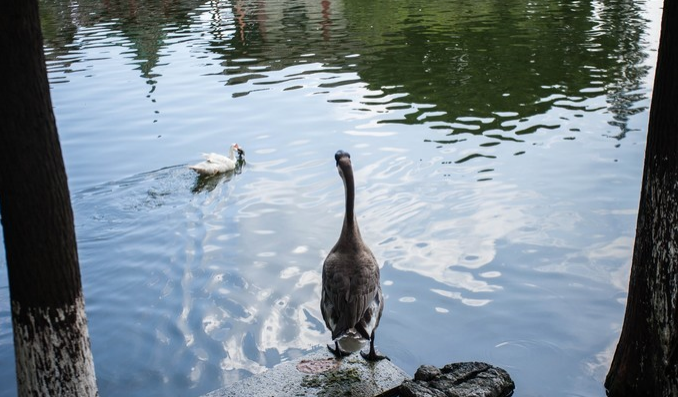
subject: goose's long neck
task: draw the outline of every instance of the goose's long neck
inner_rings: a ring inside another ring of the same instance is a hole
[[[228,156],[231,160],[235,160],[234,146],[232,144],[229,148],[229,151]]]
[[[354,212],[355,190],[355,186],[352,168],[351,169],[350,165],[347,167],[342,167],[344,177],[345,193],[345,222],[354,223]]]
[[[344,184],[345,190],[345,215],[340,239],[345,239],[352,240],[356,239],[360,240],[360,235],[354,213],[355,187],[353,171],[349,159],[342,159],[338,164]]]

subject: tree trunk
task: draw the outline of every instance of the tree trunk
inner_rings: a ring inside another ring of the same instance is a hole
[[[622,332],[605,385],[610,397],[633,396],[678,396],[678,0],[665,0],[663,14],[661,36],[651,106],[643,177],[627,305]]]
[[[37,0],[5,0],[0,7],[0,53],[3,59],[0,63],[0,196],[0,213],[4,235],[10,292],[18,390],[19,396],[93,396],[98,395],[87,327],[78,261],[73,217],[64,165],[53,113],[44,58]]]

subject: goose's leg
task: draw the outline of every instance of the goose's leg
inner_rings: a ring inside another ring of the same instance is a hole
[[[373,330],[371,335],[370,342],[370,350],[368,354],[365,354],[365,353],[361,351],[361,356],[365,359],[369,361],[378,361],[384,359],[390,360],[391,359],[386,356],[377,354],[374,347],[375,332]]]
[[[350,353],[344,351],[339,347],[338,342],[335,341],[335,346],[333,349],[329,343],[327,346],[328,350],[332,353],[333,353],[336,358],[340,358],[345,357],[350,355]]]

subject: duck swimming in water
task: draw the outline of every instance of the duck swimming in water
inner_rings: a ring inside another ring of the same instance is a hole
[[[188,167],[201,175],[214,175],[235,170],[238,162],[243,160],[244,150],[239,147],[237,143],[230,145],[228,157],[217,153],[203,153],[202,155],[205,161]],[[238,160],[235,159],[235,153],[238,152]]]
[[[381,360],[388,357],[377,354],[374,347],[375,331],[379,324],[384,305],[380,281],[380,271],[376,259],[361,237],[354,211],[355,188],[353,171],[349,153],[339,150],[335,155],[336,164],[340,175],[344,183],[346,204],[342,229],[338,240],[325,259],[322,274],[321,312],[326,325],[331,332],[334,346],[328,345],[329,350],[338,358],[359,350],[369,341],[371,346],[368,354],[360,352],[364,358],[371,361]]]

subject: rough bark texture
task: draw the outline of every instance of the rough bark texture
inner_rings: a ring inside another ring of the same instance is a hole
[[[5,0],[0,8],[0,54],[4,55],[0,67],[0,209],[8,269],[19,395],[76,395],[80,396],[97,395],[97,391],[84,309],[72,211],[63,160],[52,109],[43,51],[37,0]]]
[[[605,383],[609,397],[632,396],[678,396],[678,0],[665,0],[664,5],[661,36],[651,105],[647,144],[627,307],[622,331],[612,364]]]
[[[20,303],[12,300],[13,327],[19,391],[19,396],[97,396],[97,389],[85,315],[83,299],[79,297],[73,305],[60,308],[22,308]]]

